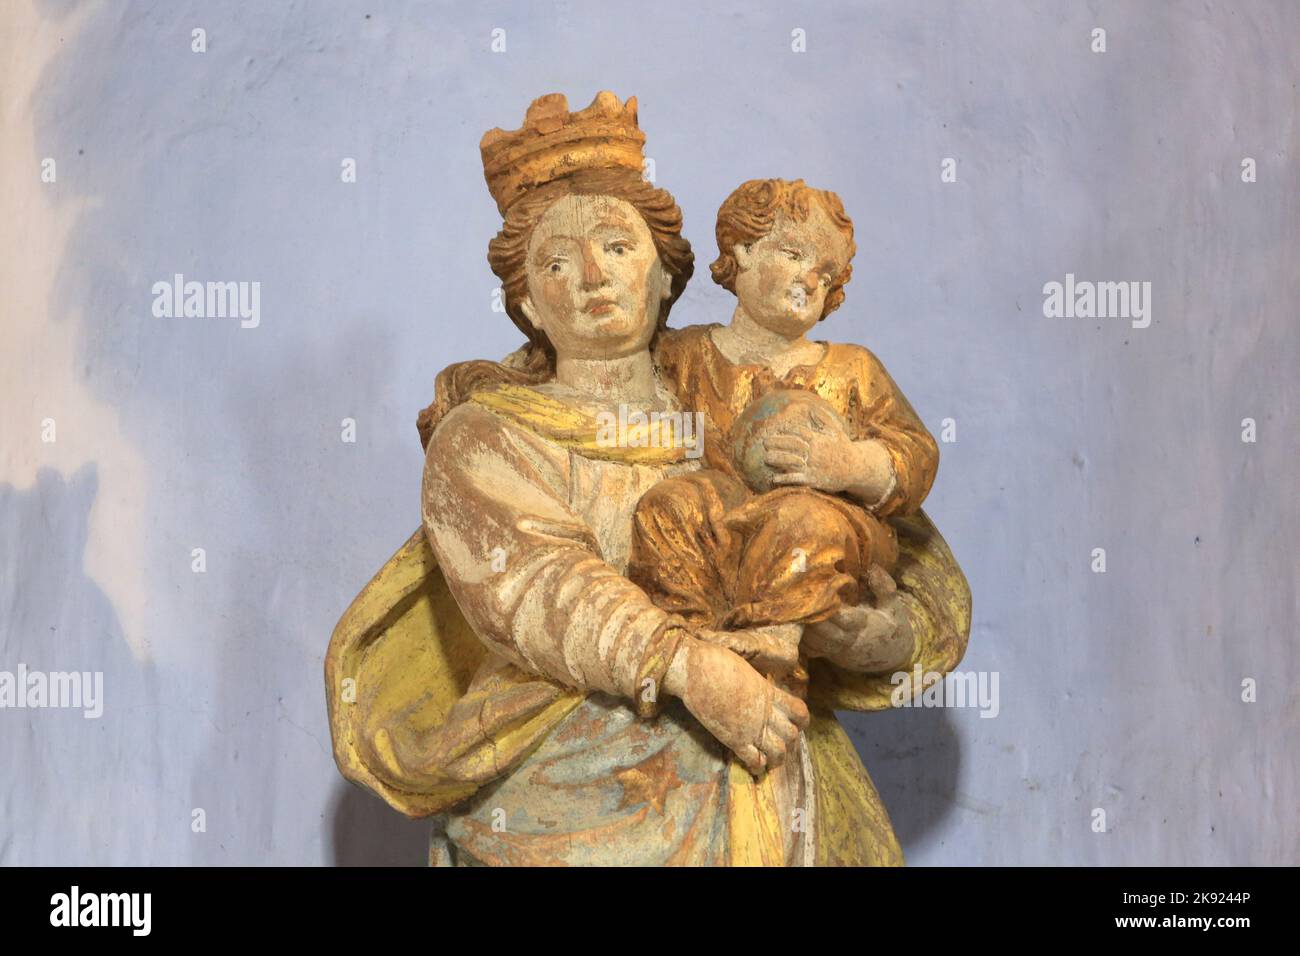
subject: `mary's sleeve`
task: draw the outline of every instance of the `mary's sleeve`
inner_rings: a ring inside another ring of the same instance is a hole
[[[569,452],[484,409],[466,403],[449,413],[434,432],[427,449],[422,498],[424,530],[455,599],[477,635],[490,649],[522,667],[578,689],[607,692],[634,701],[640,713],[653,713],[664,675],[683,633],[679,620],[653,605],[645,593],[604,560],[594,530],[568,506]]]
[[[894,574],[902,604],[906,607],[914,637],[914,652],[909,662],[887,673],[857,673],[818,658],[810,663],[811,695],[817,702],[832,709],[878,710],[901,704],[904,694],[920,695],[928,681],[954,670],[964,655],[970,634],[972,606],[968,583],[946,542],[923,510],[916,515],[890,520],[898,535],[900,554]],[[923,680],[912,680],[918,669]]]

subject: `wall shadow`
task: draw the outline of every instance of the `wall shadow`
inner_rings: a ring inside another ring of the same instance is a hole
[[[154,664],[134,659],[127,647],[118,614],[109,598],[84,568],[90,518],[99,489],[98,464],[89,461],[67,478],[54,468],[40,468],[32,485],[22,488],[0,481],[0,540],[10,545],[0,550],[0,668],[100,674],[99,716],[87,720],[84,697],[81,706],[5,710],[0,733],[0,817],[11,826],[0,825],[0,866],[123,864],[138,860],[138,833],[120,822],[172,814],[161,791],[166,746],[160,728],[160,686]],[[141,781],[157,784],[143,789]]]
[[[379,798],[346,781],[340,781],[332,794],[329,811],[331,843],[329,854],[334,866],[426,866],[430,827],[430,820],[411,820],[391,808]]]
[[[961,740],[949,711],[942,708],[907,708],[868,713],[838,712],[837,716],[848,733],[885,805],[905,855],[951,814],[959,802],[958,787],[962,758]]]

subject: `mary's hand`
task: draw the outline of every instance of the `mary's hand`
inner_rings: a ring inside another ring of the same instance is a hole
[[[680,697],[688,709],[713,736],[734,752],[753,775],[782,763],[789,748],[809,721],[809,711],[802,700],[776,687],[733,651],[692,637],[683,642],[668,675],[667,691]]]
[[[848,670],[867,673],[876,673],[904,667],[912,656],[915,644],[908,607],[900,600],[893,578],[878,566],[873,566],[868,575],[873,598],[870,604],[842,608],[829,619],[805,626],[802,649],[810,657],[822,657]]]
[[[718,645],[733,651],[763,675],[770,677],[787,678],[798,673],[800,669],[799,655],[803,626],[798,624],[785,624],[754,627],[731,631],[701,629],[696,631],[697,636],[707,643]]]

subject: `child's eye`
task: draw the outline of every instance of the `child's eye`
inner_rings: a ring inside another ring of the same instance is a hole
[[[609,244],[606,250],[617,256],[624,256],[631,248],[631,243],[624,240],[620,240]]]
[[[560,259],[550,259],[546,265],[547,271],[552,274],[559,274],[563,269],[563,265],[566,260]]]
[[[820,283],[824,286],[829,287],[832,282],[832,277],[828,274],[823,273],[820,277]]]
[[[787,248],[787,249],[782,250],[792,261],[799,261],[802,257],[800,251],[796,249]]]

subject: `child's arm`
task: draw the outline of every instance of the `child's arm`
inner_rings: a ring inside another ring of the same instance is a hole
[[[871,353],[859,347],[852,347],[852,357],[837,363],[835,385],[843,390],[848,423],[828,414],[835,421],[823,421],[819,430],[800,423],[764,440],[767,466],[783,471],[772,479],[775,485],[804,485],[828,492],[846,494],[879,516],[915,514],[933,483],[938,463],[938,446],[882,365]]]
[[[862,455],[865,481],[858,490],[875,493],[875,498],[854,494],[878,516],[916,514],[930,489],[937,472],[939,453],[937,443],[879,360],[866,349],[859,349],[858,387],[862,398],[856,429],[863,437],[854,443]],[[882,489],[878,474],[886,468],[891,478]]]

